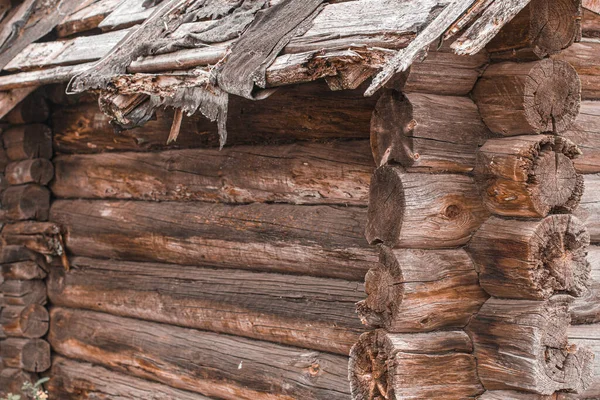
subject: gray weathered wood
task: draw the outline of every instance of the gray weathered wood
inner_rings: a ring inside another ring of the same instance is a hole
[[[588,230],[592,243],[600,243],[600,174],[594,174],[592,175],[584,175],[584,182],[585,190],[578,208],[573,212],[582,222]]]
[[[585,100],[600,100],[600,38],[583,38],[580,43],[576,43],[564,51],[554,56],[553,59],[562,60],[568,62],[573,66],[578,73],[581,81],[582,91],[582,98]]]
[[[575,298],[570,305],[571,319],[572,324],[591,324],[600,322],[600,247],[596,246],[590,246],[587,258],[591,266],[591,281],[588,290],[580,297]]]
[[[585,390],[576,395],[568,394],[563,395],[559,393],[558,400],[564,400],[568,399],[573,400],[577,399],[580,400],[586,399],[591,400],[600,398],[600,324],[596,324],[594,325],[579,325],[569,327],[568,332],[569,341],[580,348],[585,347],[589,349],[594,353],[593,374],[591,385]]]
[[[583,154],[576,158],[574,161],[575,166],[578,172],[586,174],[600,173],[600,101],[583,101],[581,105],[581,110],[572,127],[562,135],[577,144]]]

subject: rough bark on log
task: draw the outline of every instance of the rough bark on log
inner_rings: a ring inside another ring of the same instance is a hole
[[[120,0],[99,0],[82,9],[76,10],[55,27],[55,31],[59,37],[64,37],[83,32],[95,29],[108,15],[110,15],[121,2]]]
[[[556,293],[565,292],[576,296],[584,294],[589,285],[590,265],[586,258],[589,241],[589,235],[580,221],[569,215],[553,215],[541,220],[509,220],[493,217],[486,221],[474,236],[468,248],[478,270],[481,285],[490,294],[497,297],[538,300],[546,299]]]
[[[577,72],[581,81],[582,92],[581,90],[582,99],[587,100],[600,100],[600,38],[583,38],[580,43],[576,43],[564,51],[552,57],[557,60],[562,60],[571,64]]]
[[[134,400],[211,400],[202,395],[177,389],[164,385],[118,373],[92,364],[78,362],[59,357],[54,357],[50,373],[51,379],[46,385],[50,399],[70,400],[93,399]]]
[[[591,384],[587,389],[575,395],[573,394],[559,394],[558,400],[594,400],[600,398],[600,324],[593,325],[579,325],[569,327],[568,332],[569,341],[579,347],[585,347],[589,349],[594,353],[593,372],[593,376]]]
[[[19,306],[11,306],[3,308],[0,315],[0,322],[1,328],[4,334],[9,337],[35,338],[39,338],[43,336],[47,333],[49,325],[49,315],[47,310],[44,306],[37,304],[32,304],[23,307]]]
[[[5,306],[25,306],[31,304],[37,304],[44,305],[47,301],[47,292],[45,283],[41,280],[5,280],[0,286],[0,291],[4,295],[0,299],[0,303]]]
[[[529,218],[542,218],[551,213],[568,213],[573,211],[578,205],[584,190],[583,177],[577,173],[572,159],[578,156],[581,152],[575,144],[562,138],[549,135],[530,135],[488,140],[477,154],[476,176],[482,187],[484,203],[492,213],[499,215]]]
[[[359,315],[364,324],[371,328],[383,328],[389,332],[425,332],[443,328],[463,328],[488,298],[479,285],[477,275],[472,261],[464,250],[417,250],[407,249],[393,250],[385,246],[380,246],[380,264],[368,272],[365,279],[365,287],[368,297],[356,305]]]
[[[6,167],[5,173],[5,177],[11,185],[18,185],[30,183],[37,183],[43,185],[47,185],[53,177],[54,173],[53,163],[46,159],[40,158],[17,162],[13,162]]]
[[[52,156],[52,131],[45,125],[37,124],[13,127],[4,132],[2,136],[8,158],[13,161],[17,161],[27,159],[41,158],[50,159]]]
[[[366,272],[377,260],[376,251],[365,243],[362,230],[366,219],[366,209],[352,207],[275,205],[269,204],[231,205],[199,203],[162,203],[110,201],[70,201],[61,200],[53,202],[50,219],[64,228],[66,245],[72,254],[89,257],[125,259],[135,261],[153,261],[180,264],[285,272],[362,281]]]
[[[574,215],[580,219],[588,231],[592,242],[595,243],[600,243],[600,174],[595,174],[591,175],[584,175],[584,180],[585,190],[580,203],[579,207],[575,210]]]
[[[541,0],[533,0],[494,37],[486,47],[493,59],[507,59],[530,60],[542,59],[549,55],[556,54],[572,45],[581,33],[581,0],[557,0],[553,1]]]
[[[490,65],[475,87],[473,95],[484,121],[492,132],[506,136],[545,133],[543,132],[562,133],[569,128],[579,113],[581,98],[581,84],[574,68],[567,63],[559,60],[546,59],[538,62],[522,63],[509,62]]]
[[[0,370],[0,395],[6,396],[10,393],[19,393],[22,387],[25,382],[32,382],[34,383],[38,381],[38,377],[37,374],[13,368],[4,368]]]
[[[431,399],[435,398],[453,400],[470,398],[482,393],[483,389],[477,377],[475,358],[471,355],[472,345],[467,335],[461,331],[453,331],[411,334],[395,334],[387,333],[382,330],[377,330],[362,335],[359,341],[352,349],[350,355],[349,374],[352,396],[354,400],[400,399]]]
[[[128,317],[252,338],[347,355],[350,348],[364,330],[355,314],[355,303],[364,297],[364,287],[360,283],[339,280],[231,270],[219,270],[187,266],[98,260],[75,257],[71,259],[72,268],[67,274],[62,267],[53,268],[48,284],[48,293],[53,304],[65,307],[88,309]]]
[[[371,244],[382,243],[390,247],[435,248],[443,248],[459,246],[468,242],[472,233],[487,219],[488,213],[482,203],[473,180],[469,177],[460,175],[437,175],[406,173],[399,167],[384,166],[377,169],[371,181],[368,218],[366,229],[366,239]]]
[[[298,204],[330,204],[367,205],[369,180],[374,168],[367,141],[344,141],[328,143],[300,143],[278,146],[238,146],[220,151],[211,149],[167,151],[158,153],[109,153],[93,155],[66,155],[55,158],[56,177],[52,185],[52,191],[55,196],[65,198],[104,198],[171,201],[202,201],[236,203],[263,202],[284,202]]]
[[[50,206],[50,192],[45,187],[34,184],[26,184],[28,185],[11,186],[2,193],[2,208],[0,215],[4,221],[17,221],[34,219],[43,221],[47,220]]]
[[[444,172],[467,173],[473,170],[475,163],[475,151],[489,138],[489,132],[482,122],[475,104],[469,98],[415,93],[404,95],[394,90],[389,90],[380,97],[371,120],[371,147],[376,164],[380,166],[390,163],[398,163],[412,172]]]
[[[578,172],[586,174],[600,173],[600,101],[584,101],[581,106],[581,110],[579,115],[570,129],[562,135],[577,144],[583,154],[578,157],[574,160],[575,166]]]
[[[94,363],[141,378],[157,381],[179,389],[194,391],[212,397],[227,399],[267,400],[277,397],[295,399],[327,398],[332,400],[347,399],[349,395],[347,380],[347,358],[345,357],[252,340],[118,317],[87,311],[78,311],[63,309],[53,309],[51,313],[51,323],[49,339],[55,351],[64,356]]]
[[[0,342],[0,354],[6,367],[22,369],[29,372],[43,372],[51,367],[50,345],[45,341],[41,339],[8,338]]]
[[[587,292],[580,297],[574,299],[570,306],[572,324],[591,324],[600,322],[600,247],[596,246],[590,246],[587,258],[591,266],[591,282]]]
[[[1,267],[1,273],[4,280],[25,280],[44,279],[46,276],[46,272],[40,268],[36,262],[32,261],[22,261],[14,263],[2,264]]]
[[[492,298],[488,300],[467,327],[467,331],[472,339],[477,360],[477,370],[482,383],[489,390],[521,390],[549,396],[558,390],[582,391],[591,384],[592,374],[593,353],[569,343],[567,332],[570,321],[568,310],[568,300],[566,296],[558,296],[548,301],[509,300]]]
[[[42,92],[38,91],[28,96],[6,115],[5,120],[9,123],[15,125],[29,124],[45,122],[50,117],[50,108]]]

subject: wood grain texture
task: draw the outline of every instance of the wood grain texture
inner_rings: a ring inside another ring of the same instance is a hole
[[[324,206],[301,207],[290,205],[253,204],[234,206],[220,204],[163,202],[155,203],[127,201],[72,201],[60,200],[54,202],[51,211],[51,220],[63,226],[66,232],[66,245],[71,254],[89,257],[122,259],[136,261],[153,261],[180,264],[283,272],[355,280],[360,280],[377,259],[376,252],[365,243],[362,230],[367,216],[363,208]]]
[[[32,261],[20,261],[16,262],[4,264],[0,267],[1,271],[1,275],[4,280],[14,279],[15,280],[23,280],[44,279],[46,276],[46,272],[42,269],[39,266],[36,262]]]
[[[6,367],[11,368],[21,369],[28,372],[43,372],[50,368],[51,364],[50,349],[49,343],[44,340],[38,339],[8,338],[0,342],[0,355]]]
[[[476,399],[481,400],[555,400],[557,399],[556,395],[547,396],[519,391],[499,390],[495,390],[491,391],[487,391]]]
[[[25,184],[27,185],[11,186],[2,193],[2,208],[0,211],[0,217],[4,221],[17,221],[37,219],[43,221],[47,220],[50,206],[50,192],[45,187],[35,184]]]
[[[600,324],[596,324],[594,325],[579,325],[569,327],[568,332],[569,341],[580,348],[584,347],[589,349],[594,353],[593,374],[591,385],[585,390],[577,394],[559,394],[558,400],[576,400],[574,399],[583,400],[585,399],[590,400],[596,399],[600,397]]]
[[[17,125],[39,123],[45,122],[50,117],[50,109],[48,103],[45,98],[42,91],[37,91],[29,95],[7,114],[5,118],[10,124]]]
[[[30,304],[36,304],[45,305],[47,301],[47,294],[45,282],[41,280],[5,280],[0,286],[0,291],[3,295],[0,299],[0,305],[5,306],[26,306]]]
[[[541,220],[510,220],[493,217],[486,221],[474,236],[468,248],[478,270],[482,287],[490,294],[498,297],[524,299],[546,299],[556,293],[566,292],[577,296],[585,293],[590,283],[590,265],[586,258],[589,242],[589,235],[582,223],[570,215],[553,215]]]
[[[582,99],[587,100],[600,100],[600,38],[584,38],[578,43],[576,43],[564,51],[554,56],[553,59],[561,60],[570,63],[577,72],[580,78],[582,91],[581,90]]]
[[[18,185],[30,183],[36,183],[42,185],[47,185],[54,176],[54,168],[52,162],[46,159],[40,158],[33,159],[10,163],[5,170],[5,177],[11,185]]]
[[[384,166],[377,169],[371,181],[368,219],[365,232],[367,240],[370,244],[382,243],[390,247],[419,248],[445,248],[458,246],[467,243],[472,235],[487,218],[488,213],[482,203],[472,178],[460,175],[437,175],[404,173],[400,167],[392,166]]]
[[[595,12],[590,9],[584,7],[583,12],[582,24],[583,38],[600,38],[600,12]]]
[[[600,322],[600,247],[596,246],[590,246],[587,258],[591,266],[591,282],[587,291],[581,296],[574,299],[570,306],[571,320],[572,324],[592,324]]]
[[[52,156],[52,132],[48,126],[40,124],[34,124],[32,125],[23,125],[8,129],[3,133],[2,137],[8,158],[13,161],[17,161],[26,159],[41,158],[50,159]]]
[[[575,166],[578,172],[586,174],[600,173],[600,101],[582,101],[581,110],[572,127],[563,134],[563,136],[577,144],[583,154],[578,157],[574,160]]]
[[[31,304],[26,306],[14,306],[4,307],[0,314],[0,320],[1,330],[7,337],[39,338],[43,336],[47,333],[49,325],[49,316],[48,312],[44,306],[37,304]]]
[[[574,211],[574,215],[582,221],[590,235],[591,242],[596,243],[600,243],[600,174],[593,174],[591,175],[584,175],[584,182],[585,190],[578,208]]]
[[[58,308],[52,310],[49,339],[54,350],[61,355],[107,367],[115,371],[166,384],[175,388],[200,393],[210,397],[229,399],[265,400],[277,397],[284,399],[328,398],[333,400],[349,398],[347,379],[347,358],[345,357],[235,337],[118,317],[87,311],[78,311]],[[110,331],[104,328],[110,326]]]

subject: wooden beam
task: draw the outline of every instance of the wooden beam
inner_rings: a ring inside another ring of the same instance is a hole
[[[578,325],[600,323],[600,247],[596,246],[590,246],[588,250],[588,254],[587,258],[591,266],[591,281],[588,290],[581,296],[575,298],[570,306],[571,322]]]
[[[600,193],[600,174],[594,174],[592,175],[584,175],[584,180],[585,190],[579,206],[574,213],[582,222],[588,231],[592,242],[595,243],[600,243],[600,198],[597,193]]]
[[[581,110],[572,127],[562,135],[577,144],[583,154],[574,159],[575,168],[579,173],[588,174],[600,173],[600,101],[583,101],[581,105]]]

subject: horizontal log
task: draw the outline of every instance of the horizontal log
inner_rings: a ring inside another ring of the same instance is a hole
[[[552,57],[557,60],[562,60],[571,64],[577,72],[581,81],[581,95],[584,100],[600,100],[600,38],[583,38],[580,43],[576,43],[564,51]]]
[[[222,204],[192,203],[163,203],[108,201],[59,200],[52,203],[51,220],[65,228],[66,245],[72,254],[87,257],[124,259],[134,261],[153,261],[180,264],[284,272],[361,281],[366,272],[377,260],[376,252],[366,244],[362,233],[367,213],[363,208],[327,206],[305,206],[256,204],[231,206]]]
[[[366,229],[366,238],[370,244],[382,243],[390,247],[429,248],[442,248],[459,246],[467,243],[472,233],[487,219],[488,213],[482,203],[475,184],[471,177],[459,175],[439,175],[404,173],[400,167],[384,166],[377,169],[371,181],[368,218]]]
[[[475,358],[471,355],[472,345],[467,335],[461,331],[454,331],[413,334],[393,334],[380,330],[362,334],[359,341],[352,349],[350,354],[349,375],[353,400],[396,399],[441,399],[456,400],[474,397],[484,391],[477,377]]]
[[[327,143],[297,143],[279,146],[239,146],[217,150],[182,150],[153,153],[106,153],[91,155],[66,155],[55,158],[56,176],[52,184],[52,193],[59,198],[124,199],[171,201],[201,201],[236,203],[263,202],[284,202],[298,204],[328,204],[367,205],[370,176],[374,168],[367,141],[344,141]]]
[[[585,347],[589,349],[594,353],[593,374],[591,385],[585,390],[575,395],[559,395],[558,400],[564,400],[569,399],[576,400],[574,399],[581,400],[586,399],[591,400],[600,398],[600,324],[593,325],[579,325],[569,327],[568,332],[569,341],[580,348]]]
[[[504,216],[530,218],[542,218],[551,213],[570,213],[578,206],[584,190],[583,177],[576,171],[573,159],[581,153],[577,146],[568,140],[550,135],[529,135],[496,139],[492,139],[486,142],[477,154],[476,176],[481,185],[484,203],[493,214]]]
[[[2,136],[4,145],[8,158],[13,161],[17,161],[26,159],[41,158],[50,159],[52,156],[52,132],[48,126],[40,124],[35,124],[31,125],[24,125],[11,128],[5,131]]]
[[[476,399],[481,400],[556,400],[556,395],[549,396],[517,391],[499,390],[494,391],[487,391]]]
[[[6,189],[2,194],[2,209],[0,212],[0,217],[5,221],[18,221],[35,219],[43,221],[47,220],[50,206],[50,192],[45,187],[35,184],[25,184],[27,185],[13,186]]]
[[[278,397],[293,399],[322,398],[335,399],[347,399],[349,395],[347,380],[347,358],[345,357],[229,336],[118,317],[87,311],[79,311],[57,308],[52,310],[49,339],[55,352],[64,356],[90,362],[138,377],[163,383],[175,388],[197,392],[207,396],[228,399],[268,400]]]
[[[13,368],[22,369],[29,372],[43,372],[50,368],[51,364],[50,349],[49,343],[41,339],[8,338],[0,342],[0,352],[4,365],[9,368]]]
[[[43,185],[47,185],[53,177],[54,173],[54,168],[52,162],[46,159],[40,158],[33,159],[10,163],[6,168],[5,175],[6,180],[12,185],[18,185],[30,183],[37,183]]]
[[[584,5],[582,23],[582,33],[584,38],[600,38],[600,11],[598,12],[592,11],[591,9],[585,8],[585,3]]]
[[[4,245],[0,247],[0,264],[10,264],[25,261],[31,261],[36,263],[40,267],[45,270],[47,269],[46,262],[45,258],[41,255],[23,246],[13,245]]]
[[[563,134],[563,136],[577,144],[583,154],[578,157],[574,160],[575,166],[578,172],[586,174],[600,173],[600,101],[582,101],[581,110],[572,127]]]
[[[550,2],[546,0],[533,0],[506,25],[500,31],[490,42],[486,48],[493,59],[507,59],[530,60],[542,59],[549,55],[556,54],[572,45],[581,33],[581,2],[570,0],[558,0]]]
[[[490,298],[467,327],[467,332],[473,341],[479,378],[487,390],[519,390],[545,395],[551,395],[555,392],[561,390],[580,392],[590,385],[592,378],[593,353],[588,349],[578,347],[569,341],[567,331],[569,324],[568,301],[567,296],[558,296],[549,301],[513,300]]]
[[[370,117],[377,98],[364,98],[362,90],[331,92],[323,82],[281,89],[265,100],[255,101],[232,97],[229,105],[227,126],[228,134],[227,144],[259,144],[288,142],[292,140],[323,140],[335,138],[354,139],[367,139],[369,135]],[[143,151],[163,149],[202,147],[218,147],[219,139],[216,126],[200,115],[183,118],[181,133],[176,142],[166,145],[174,115],[169,111],[157,111],[157,120],[148,122],[142,127],[115,134],[108,117],[101,112],[96,104],[84,104],[80,106],[62,108],[53,114],[54,143],[58,152],[66,153],[94,153],[106,151]]]
[[[46,276],[46,272],[40,268],[36,262],[32,261],[21,261],[13,263],[6,264],[2,264],[0,268],[1,269],[2,277],[5,280],[13,279],[14,280],[23,280],[44,279]]]
[[[22,246],[34,252],[48,256],[62,256],[64,253],[64,243],[59,226],[50,222],[28,221],[24,221],[5,225],[0,235],[3,243],[7,245],[15,245]]]
[[[88,309],[128,317],[247,337],[347,355],[350,348],[364,330],[355,313],[355,304],[365,296],[363,284],[339,280],[231,270],[220,270],[174,265],[98,260],[75,257],[71,259],[71,269],[67,274],[62,267],[53,268],[48,284],[49,296],[53,304],[65,307]]]
[[[87,363],[78,362],[59,357],[55,357],[49,374],[51,378],[46,385],[50,399],[71,400],[102,398],[125,400],[211,400],[207,397],[194,393],[175,389],[168,386],[137,378]]]
[[[471,259],[464,250],[413,250],[407,249],[393,250],[384,246],[380,246],[380,265],[367,273],[365,286],[368,297],[356,305],[359,315],[364,324],[371,328],[384,328],[389,332],[401,332],[405,333],[431,331],[442,328],[463,328],[488,298],[479,285],[478,277]]]
[[[478,271],[481,285],[490,295],[498,297],[537,300],[547,299],[554,294],[564,292],[577,296],[584,294],[590,284],[590,265],[586,258],[589,241],[589,235],[580,221],[569,215],[553,215],[541,220],[510,220],[493,217],[486,221],[474,236],[469,246],[469,250]]]
[[[37,304],[31,304],[27,306],[14,306],[4,307],[0,314],[0,321],[1,329],[6,336],[11,337],[34,338],[39,338],[43,336],[47,333],[49,325],[49,316],[48,312],[44,306]]]
[[[591,281],[588,290],[580,297],[574,299],[570,306],[571,318],[572,324],[590,324],[600,322],[600,247],[596,246],[590,246],[587,259],[591,266]]]
[[[6,115],[5,120],[9,123],[14,125],[31,124],[45,122],[50,117],[50,108],[42,92],[38,90],[27,97],[22,101]]]
[[[392,162],[400,164],[412,172],[446,172],[467,173],[472,171],[475,165],[475,152],[489,138],[489,132],[483,123],[475,104],[468,97],[443,96],[414,93],[405,95],[395,91],[388,91],[381,96],[377,104],[371,120],[371,145],[374,158],[378,167]]]
[[[584,175],[584,182],[585,190],[578,208],[574,211],[574,215],[579,218],[588,230],[592,243],[600,243],[600,174],[595,174],[593,175]]]
[[[492,132],[505,136],[536,134],[548,132],[559,134],[566,131],[573,123],[579,112],[581,99],[581,85],[576,70],[565,61],[546,59],[541,61],[526,63],[517,63],[509,62],[493,64],[487,69],[475,87],[473,95],[485,123]]]
[[[29,382],[35,383],[39,380],[37,374],[13,368],[4,368],[0,370],[0,395],[6,396],[10,393],[19,393],[24,383]]]
[[[45,282],[41,280],[5,280],[0,286],[0,292],[4,295],[0,300],[1,305],[8,306],[25,306],[31,304],[37,304],[44,305],[47,301],[47,294]]]

